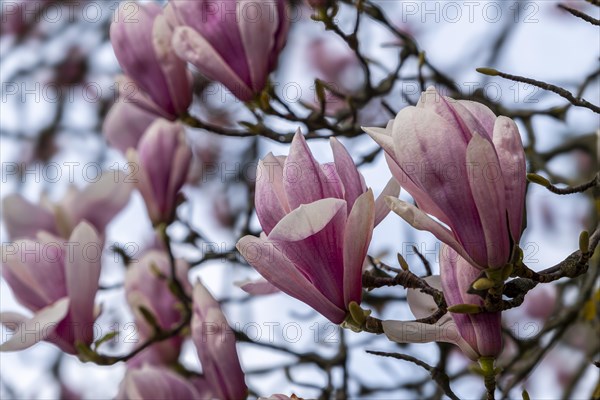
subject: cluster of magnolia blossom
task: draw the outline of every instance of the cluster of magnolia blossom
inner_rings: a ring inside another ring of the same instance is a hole
[[[456,101],[439,95],[432,87],[424,93],[416,106],[404,108],[385,128],[365,128],[366,132],[384,149],[390,170],[395,180],[388,185],[375,205],[372,193],[344,147],[337,140],[331,139],[335,163],[319,165],[310,152],[302,135],[296,134],[288,157],[276,157],[270,154],[261,161],[258,169],[264,169],[256,183],[256,212],[264,232],[260,237],[246,236],[237,243],[238,250],[267,281],[246,283],[242,288],[254,294],[268,293],[278,289],[308,304],[334,323],[353,322],[352,303],[361,304],[363,266],[374,227],[386,214],[379,199],[385,198],[388,206],[416,229],[429,231],[444,243],[440,252],[440,276],[428,278],[429,285],[443,290],[447,305],[483,305],[482,297],[468,292],[474,282],[485,273],[491,284],[498,274],[503,275],[521,235],[525,192],[525,158],[518,128],[510,118],[496,116],[484,105],[468,101]],[[383,321],[383,330],[390,339],[399,342],[445,341],[456,344],[473,360],[497,356],[502,348],[500,312],[480,312],[468,314],[454,313],[443,317],[433,325],[419,322]],[[429,317],[437,308],[432,296],[411,289],[407,299],[416,318]],[[415,198],[416,206],[398,199],[393,183],[398,183]]]
[[[415,107],[406,107],[384,128],[365,128],[366,133],[383,148],[393,178],[376,200],[343,144],[331,138],[334,163],[318,164],[300,131],[295,135],[287,157],[268,155],[258,163],[255,208],[263,232],[259,237],[245,236],[236,244],[240,253],[265,279],[244,284],[243,289],[256,295],[281,291],[307,304],[334,323],[360,330],[355,312],[363,293],[362,277],[373,230],[391,209],[416,229],[429,231],[442,241],[439,276],[427,278],[429,285],[443,291],[447,305],[484,305],[481,296],[468,293],[478,278],[493,284],[504,275],[521,237],[525,190],[525,158],[518,129],[511,119],[497,116],[482,104],[445,98],[430,87]],[[238,1],[215,2],[171,0],[164,9],[155,4],[137,4],[136,22],[131,22],[124,4],[111,28],[111,40],[124,73],[122,99],[113,106],[103,128],[108,141],[139,168],[134,185],[110,173],[81,191],[73,188],[60,203],[35,206],[16,194],[4,200],[4,222],[13,243],[6,245],[3,275],[19,302],[35,314],[30,318],[11,312],[1,313],[1,323],[15,327],[15,335],[0,346],[1,351],[21,350],[43,339],[84,360],[93,342],[93,325],[101,310],[95,303],[106,226],[127,203],[134,186],[143,197],[150,219],[159,232],[172,222],[193,155],[186,142],[184,126],[178,122],[192,102],[192,77],[185,64],[190,61],[205,77],[220,82],[245,102],[262,91],[286,39],[288,27],[284,0],[254,2],[266,8],[260,25],[241,18],[223,18],[221,11],[210,7],[225,7]],[[158,328],[166,332],[182,322],[185,298],[192,298],[191,335],[202,365],[203,377],[185,378],[168,368],[178,359],[186,332],[153,343],[127,361],[128,369],[119,394],[119,398],[245,398],[247,390],[232,334],[218,304],[200,282],[190,286],[186,261],[172,260],[163,244],[146,251],[139,262],[128,267],[125,283],[127,301],[134,313],[140,341],[150,340]],[[495,358],[502,350],[500,312],[450,313],[433,323],[383,320],[383,331],[391,341],[403,342],[444,341],[454,343],[471,359]],[[438,307],[431,296],[410,289],[407,300],[416,318],[428,317]],[[167,281],[174,270],[182,287],[179,297]],[[414,198],[416,206],[398,199],[401,186]],[[94,256],[86,249],[97,249]]]
[[[120,97],[107,116],[103,130],[110,144],[123,151],[136,146],[140,138],[154,120],[159,118],[174,121],[179,117],[185,115],[192,102],[192,76],[186,65],[187,61],[192,64],[206,77],[221,83],[242,101],[249,101],[265,87],[269,73],[275,69],[279,53],[285,45],[289,24],[285,0],[251,2],[253,6],[258,7],[256,21],[239,16],[240,1],[208,1],[170,0],[164,9],[155,3],[149,4],[127,3],[120,7],[110,30],[110,37],[115,53],[125,75],[119,78]]]

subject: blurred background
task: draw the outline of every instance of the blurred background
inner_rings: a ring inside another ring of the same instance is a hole
[[[59,200],[70,184],[85,188],[103,170],[126,169],[124,155],[108,146],[102,132],[103,119],[117,96],[115,77],[120,71],[107,33],[119,1],[3,0],[1,4],[0,73],[1,82],[0,125],[0,155],[2,166],[2,197],[17,192],[36,203],[43,194]],[[436,2],[390,0],[377,2],[397,28],[413,36],[431,64],[450,78],[466,98],[476,92],[514,114],[565,106],[565,99],[528,85],[479,75],[474,69],[483,66],[552,83],[576,92],[590,76],[582,96],[594,104],[600,104],[598,73],[600,42],[598,28],[558,8],[556,1]],[[250,386],[260,394],[284,393],[312,399],[347,383],[349,398],[436,398],[441,396],[427,372],[410,363],[367,355],[364,349],[397,351],[399,346],[374,335],[344,332],[303,304],[281,293],[250,300],[234,283],[257,276],[255,271],[232,258],[205,262],[191,272],[190,280],[198,276],[222,302],[231,325],[254,340],[292,349],[288,352],[241,342],[239,355]],[[599,358],[597,300],[592,299],[587,314],[578,316],[555,342],[551,333],[539,335],[548,319],[575,300],[580,282],[561,283],[534,288],[522,307],[505,313],[506,334],[525,341],[533,339],[545,349],[542,353],[529,352],[507,337],[504,361],[523,373],[517,384],[503,383],[509,397],[516,397],[526,387],[532,398],[588,398],[598,380],[598,371],[589,362]],[[244,228],[260,229],[249,202],[256,160],[269,152],[286,155],[289,147],[263,138],[227,138],[197,129],[189,129],[188,137],[196,159],[184,192],[189,200],[178,211],[179,217],[205,234],[207,247],[194,250],[182,245],[178,255],[196,257],[208,251],[231,251]],[[295,2],[289,39],[272,80],[280,97],[301,115],[317,105],[314,78],[333,83],[345,94],[360,88],[361,70],[355,54],[338,37],[310,18],[313,11],[301,1]],[[123,364],[106,367],[84,364],[44,342],[23,352],[0,354],[0,398],[114,398],[125,369]],[[587,109],[572,107],[560,117],[542,114],[517,120],[525,147],[538,163],[528,167],[561,183],[578,183],[590,179],[598,169],[597,139],[600,117]],[[599,212],[589,193],[560,197],[532,184],[527,195],[527,226],[521,243],[527,264],[537,271],[557,264],[577,248],[579,232],[596,226]],[[109,345],[111,354],[125,353],[135,344],[135,329],[120,286],[125,272],[122,259],[111,251],[112,244],[127,249],[134,256],[152,244],[154,235],[138,194],[108,227],[106,251],[98,300],[103,304],[99,336],[117,328],[125,335]],[[431,234],[413,230],[396,215],[390,215],[375,231],[370,254],[394,265],[397,251],[404,255],[415,274],[426,272],[412,245],[419,249],[436,272],[439,244]],[[394,113],[419,98],[418,60],[408,60],[389,95],[369,103],[358,112],[363,126],[384,126]],[[468,373],[469,360],[445,344],[404,345],[401,352],[413,355],[434,366],[443,362],[453,381],[453,388],[460,398],[477,398],[481,379]],[[197,77],[193,112],[219,125],[231,126],[250,117],[243,105],[214,84]],[[372,80],[382,79],[396,67],[400,42],[381,25],[365,18],[359,37],[361,52],[371,60]],[[378,195],[391,175],[373,140],[364,135],[343,141],[360,167],[368,184]],[[365,299],[378,317],[406,320],[413,318],[404,300],[405,291],[399,287],[379,290]],[[300,361],[293,353],[313,351],[329,359],[343,353],[345,362],[327,368]],[[23,311],[3,279],[0,288],[0,311]],[[332,160],[327,140],[310,140],[310,147],[321,162]],[[343,5],[336,19],[342,30],[351,30],[356,13]],[[200,367],[191,343],[182,354],[181,363],[192,370]],[[563,2],[599,19],[600,9],[584,1]],[[283,131],[296,128],[295,124],[274,120],[268,123]],[[519,369],[518,362],[540,356],[536,367]],[[178,222],[171,227],[173,236],[185,237],[185,225]],[[345,106],[332,99],[327,110]],[[11,241],[2,226],[2,243]],[[3,342],[10,333],[2,327]]]

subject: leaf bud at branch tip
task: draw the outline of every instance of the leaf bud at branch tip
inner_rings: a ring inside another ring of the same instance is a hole
[[[547,188],[551,186],[551,183],[545,178],[537,174],[533,173],[527,173],[527,178],[530,182],[535,183],[542,186]]]
[[[476,71],[482,74],[490,76],[495,76],[499,75],[499,71],[496,70],[496,69],[485,67],[481,67],[483,68],[477,68]]]
[[[409,265],[400,253],[397,253],[397,257],[399,264],[402,269],[402,270],[407,271],[409,270]]]

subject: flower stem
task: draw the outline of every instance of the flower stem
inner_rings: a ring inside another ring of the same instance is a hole
[[[484,378],[484,382],[486,389],[487,396],[487,400],[495,400],[496,379],[496,375],[497,371],[494,367],[495,358],[491,357],[481,357],[479,360],[479,365],[481,369],[481,372]]]

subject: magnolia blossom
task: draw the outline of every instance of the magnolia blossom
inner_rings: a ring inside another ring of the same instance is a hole
[[[171,274],[169,256],[162,251],[150,250],[136,263],[131,263],[127,271],[125,279],[125,291],[128,304],[134,312],[136,326],[138,330],[138,338],[142,343],[153,335],[153,328],[148,322],[141,311],[142,307],[152,315],[159,326],[164,330],[170,330],[182,320],[181,312],[182,306],[180,302],[168,288],[167,277]],[[170,364],[176,362],[179,356],[183,340],[182,336],[176,336],[168,340],[162,341],[152,345],[128,362],[129,368],[145,364]],[[187,275],[190,266],[183,260],[177,260],[176,265],[177,278],[182,284],[186,292],[191,294],[192,290]]]
[[[117,58],[123,70],[135,83],[139,87],[122,91],[147,110],[156,112],[166,117],[174,117],[185,112],[191,103],[192,99],[192,79],[184,61],[177,57],[171,46],[173,31],[162,12],[162,8],[157,3],[141,3],[126,2],[120,6],[110,29],[110,38]]]
[[[303,136],[298,132],[293,140],[288,157],[276,157],[270,154],[259,162],[256,186],[256,212],[264,232],[261,237],[245,236],[237,243],[237,248],[250,264],[273,286],[309,305],[336,324],[344,321],[350,301],[360,303],[362,287],[362,268],[371,238],[376,216],[376,209],[372,191],[367,190],[363,179],[345,148],[334,137],[331,141],[335,162],[321,165],[314,159]],[[260,285],[255,286],[258,292],[270,292],[269,285]]]
[[[400,343],[448,342],[459,346],[464,355],[473,360],[477,360],[483,356],[497,356],[502,349],[500,313],[498,313],[462,314],[455,314],[447,313],[434,324],[430,324],[413,321],[403,321],[387,320],[382,323],[385,335],[391,340]],[[479,275],[480,271],[469,264],[449,248],[444,246],[442,252],[453,252],[454,261],[445,256],[442,262],[442,276],[432,276],[425,278],[429,285],[443,292],[448,305],[468,303],[480,305],[482,301],[478,296],[465,294],[468,288],[473,280]],[[418,319],[428,317],[434,313],[438,307],[431,296],[415,289],[408,289],[407,296],[407,301],[414,316]]]
[[[90,344],[93,339],[93,325],[98,313],[94,308],[94,301],[97,290],[101,266],[100,260],[103,244],[97,231],[87,222],[81,222],[73,231],[68,241],[44,232],[39,232],[36,240],[21,240],[3,246],[2,250],[5,258],[2,273],[19,303],[33,312],[34,316],[30,318],[14,312],[5,312],[0,314],[0,322],[15,330],[14,335],[0,346],[0,351],[15,351],[25,349],[42,340],[50,341],[67,353],[77,354],[77,343]]]
[[[150,218],[154,224],[171,221],[175,210],[177,194],[186,181],[192,157],[192,153],[185,141],[184,127],[178,123],[172,123],[163,119],[159,119],[150,126],[140,141],[137,150],[129,149],[127,153],[127,159],[139,168],[135,177],[136,185],[145,201]]]
[[[44,231],[65,238],[69,237],[73,231],[74,227],[84,220],[90,223],[98,232],[102,233],[108,224],[121,210],[128,203],[132,187],[127,181],[127,177],[120,171],[104,172],[100,179],[81,190],[71,186],[63,199],[56,203],[51,202],[47,197],[43,196],[40,205],[32,204],[19,194],[12,194],[5,197],[3,201],[3,216],[6,229],[11,239],[26,238],[35,238],[38,231]]]
[[[279,54],[286,42],[289,23],[286,13],[286,2],[282,0],[269,1],[263,0],[248,2],[241,0],[199,0],[195,1],[183,0],[171,0],[165,11],[165,15],[174,26],[173,47],[180,57],[196,66],[207,78],[220,82],[242,101],[250,100],[265,87],[269,73],[275,69]]]
[[[391,208],[415,228],[432,232],[435,236],[453,248],[463,257],[481,269],[502,267],[508,262],[512,251],[511,244],[518,244],[521,234],[526,180],[525,175],[525,157],[518,129],[514,121],[506,117],[496,117],[490,109],[479,103],[468,101],[458,101],[439,95],[434,88],[429,88],[421,97],[416,107],[406,107],[399,112],[394,120],[389,122],[386,128],[365,128],[366,132],[385,150],[389,167],[398,181],[414,198],[419,208],[397,199],[389,199]],[[446,227],[432,219],[427,214],[434,216],[451,229]]]
[[[215,399],[226,400],[247,398],[248,391],[237,353],[235,337],[218,303],[203,285],[198,280],[193,289],[193,311],[191,323],[192,339],[202,366],[202,376],[187,379],[171,370],[167,366],[145,364],[140,368],[129,369],[122,381],[117,399],[187,399],[194,400]]]

